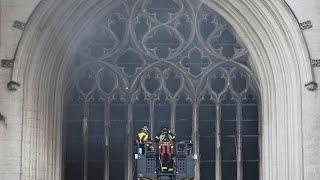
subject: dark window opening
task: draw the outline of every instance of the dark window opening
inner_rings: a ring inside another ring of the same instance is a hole
[[[111,179],[124,180],[126,176],[136,178],[133,159],[134,145],[136,136],[143,126],[148,126],[152,135],[151,141],[164,125],[176,133],[176,141],[192,140],[199,145],[198,160],[200,180],[213,180],[219,178],[223,180],[236,179],[239,174],[245,180],[258,180],[260,163],[260,141],[259,96],[248,59],[249,54],[228,23],[204,4],[188,1],[137,0],[135,5],[125,2],[106,14],[100,21],[88,28],[79,47],[74,65],[73,79],[66,97],[64,128],[64,180],[100,180]]]

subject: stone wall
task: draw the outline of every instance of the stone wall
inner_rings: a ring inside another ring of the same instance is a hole
[[[319,179],[320,175],[320,135],[319,131],[320,127],[320,88],[314,92],[306,92],[304,103],[304,110],[303,117],[304,121],[303,125],[304,137],[304,156],[305,180],[315,180]],[[320,59],[320,1],[316,0],[287,0],[288,5],[289,5],[299,21],[302,22],[307,20],[311,20],[313,26],[311,29],[307,29],[303,31],[304,36],[307,43],[311,59]],[[314,71],[315,80],[320,86],[320,67],[314,67],[313,69]]]
[[[20,179],[21,161],[21,152],[22,116],[22,91],[12,92],[8,90],[7,85],[11,78],[11,68],[0,68],[0,111],[6,118],[5,122],[1,121],[0,124],[0,180],[16,180]],[[40,0],[1,0],[1,11],[0,19],[1,17],[0,28],[0,59],[13,59],[15,54],[16,48],[23,32],[22,30],[13,27],[13,22],[16,21],[26,22]]]

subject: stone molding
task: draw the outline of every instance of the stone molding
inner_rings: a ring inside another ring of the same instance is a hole
[[[305,89],[303,83],[313,81],[310,59],[306,45],[298,23],[284,1],[244,0],[239,1],[227,0],[205,0],[207,4],[220,14],[233,26],[240,38],[247,46],[251,55],[251,62],[258,77],[262,102],[261,173],[261,179],[266,180],[286,179],[295,180],[304,180],[302,136],[302,94]],[[37,7],[26,26],[16,54],[12,77],[12,81],[23,83],[23,132],[20,179],[42,179],[53,180],[62,179],[62,131],[63,95],[66,89],[65,85],[69,80],[68,68],[73,63],[67,60],[73,59],[73,44],[77,43],[78,37],[91,22],[98,18],[103,16],[104,12],[121,3],[121,1],[92,0],[88,1],[70,0],[43,0]]]

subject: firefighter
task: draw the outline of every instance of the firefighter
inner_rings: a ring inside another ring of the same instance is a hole
[[[163,127],[161,130],[161,133],[156,136],[155,138],[155,142],[159,143],[162,142],[170,142],[170,141],[174,142],[175,138],[175,136],[170,130],[169,131],[167,127]]]
[[[169,130],[165,127],[163,127],[160,134],[158,134],[155,138],[155,142],[159,143],[159,160],[160,170],[163,171],[173,171],[173,144],[175,139],[175,135]]]
[[[146,144],[146,146],[147,146],[149,150],[153,151],[154,149],[152,145],[148,143],[150,143],[149,135],[149,131],[147,126],[145,126],[140,130],[142,131],[138,133],[136,140],[136,143],[139,147],[139,144]]]
[[[142,131],[138,133],[136,141],[136,144],[144,143],[149,141],[149,135],[148,133],[149,131],[147,126],[145,126],[140,130]]]

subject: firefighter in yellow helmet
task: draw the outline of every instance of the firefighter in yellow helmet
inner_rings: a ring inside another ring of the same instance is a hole
[[[141,132],[138,133],[136,141],[136,144],[144,143],[149,141],[149,136],[148,131],[149,131],[147,126],[144,126],[141,131]]]
[[[149,131],[147,126],[144,126],[141,130],[141,132],[139,132],[136,139],[136,143],[137,145],[142,144],[146,144],[149,149],[149,150],[153,151],[153,147],[151,144],[147,144],[150,142],[149,134]]]

